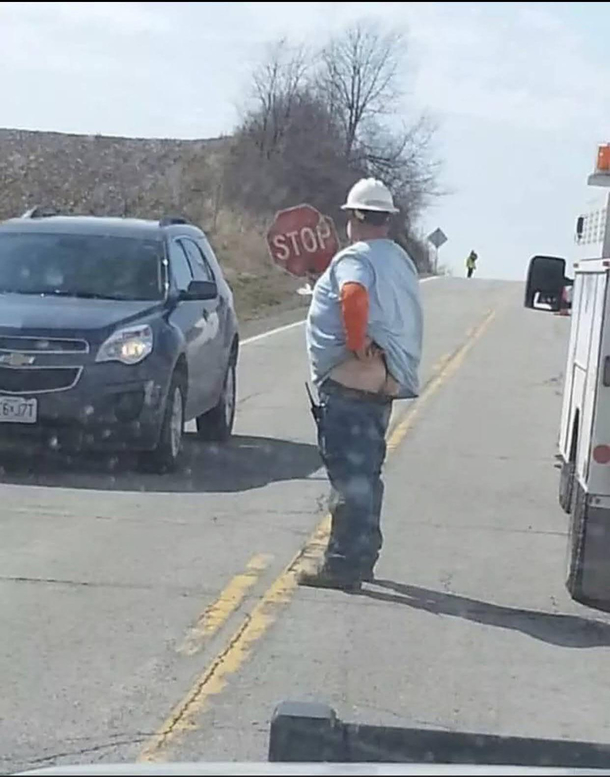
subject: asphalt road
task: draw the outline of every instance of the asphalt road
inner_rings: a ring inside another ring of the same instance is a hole
[[[53,764],[145,760],[265,760],[268,726],[275,703],[285,699],[328,701],[345,720],[496,733],[610,741],[607,711],[610,617],[572,603],[564,591],[566,520],[556,501],[558,475],[554,462],[568,319],[522,309],[522,285],[474,280],[435,279],[423,285],[426,325],[422,399],[396,405],[386,471],[385,546],[377,572],[380,579],[357,596],[295,587],[295,572],[318,556],[326,535],[326,483],[314,445],[314,433],[303,385],[307,376],[302,325],[291,325],[243,344],[236,437],[227,447],[203,446],[190,435],[183,469],[177,475],[157,477],[138,474],[129,458],[64,460],[59,458],[15,456],[2,461],[0,535],[0,772]]]

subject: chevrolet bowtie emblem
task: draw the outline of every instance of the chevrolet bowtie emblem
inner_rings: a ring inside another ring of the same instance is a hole
[[[16,352],[5,354],[0,354],[0,364],[7,365],[13,367],[20,367],[33,365],[36,357]]]

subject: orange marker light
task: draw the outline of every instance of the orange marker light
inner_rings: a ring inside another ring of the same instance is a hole
[[[600,171],[606,172],[610,171],[610,144],[605,144],[598,147],[597,160],[597,170]]]

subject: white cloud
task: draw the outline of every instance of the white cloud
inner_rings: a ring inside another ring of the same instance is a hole
[[[418,99],[440,113],[487,119],[526,129],[555,131],[582,127],[586,122],[604,126],[610,116],[610,66],[596,61],[590,56],[585,42],[564,22],[542,4],[528,5],[515,3],[497,13],[494,4],[431,4],[411,15],[411,31],[420,63],[416,94]]]
[[[130,78],[150,72],[150,64],[138,56],[146,43],[171,34],[173,23],[161,12],[167,9],[151,7],[145,3],[96,3],[42,2],[38,3],[0,3],[0,64],[3,70],[16,76],[15,80],[37,74],[41,85],[51,86],[54,79],[72,76],[74,80],[88,76],[94,78],[123,74]],[[64,89],[64,100],[69,100],[69,90]]]
[[[606,61],[601,32],[591,46],[597,27],[609,23],[608,5],[545,3],[321,3],[0,3],[0,69],[3,73],[3,124],[25,128],[143,136],[204,137],[231,130],[250,70],[268,40],[286,36],[316,45],[350,21],[369,16],[407,32],[407,60],[403,75],[406,117],[426,108],[439,120],[438,149],[446,161],[444,185],[455,193],[439,202],[429,218],[431,228],[440,224],[451,236],[442,259],[461,268],[463,255],[476,243],[481,257],[481,273],[520,276],[530,252],[559,251],[570,243],[572,224],[596,145],[610,128],[610,67]],[[564,7],[575,9],[587,23],[576,25]]]
[[[115,2],[6,2],[0,5],[0,18],[6,25],[24,22],[30,25],[51,24],[72,27],[94,27],[98,29],[111,29],[114,33],[132,34],[137,33],[166,32],[172,17],[165,13],[164,3]]]
[[[165,48],[162,66],[177,82],[194,81],[201,64],[204,80],[213,69],[224,83],[228,101],[236,101],[241,84],[226,79],[245,71],[264,41],[285,34],[319,44],[329,32],[354,19],[374,16],[394,27],[407,27],[410,53],[405,78],[406,92],[422,106],[441,116],[451,115],[493,120],[511,127],[554,130],[592,124],[604,128],[610,104],[610,67],[591,59],[584,41],[545,4],[427,3],[184,3],[92,2],[0,3],[0,63],[19,78],[19,70],[64,73],[76,70],[81,74],[122,71],[128,80],[161,70],[157,53]],[[186,72],[189,59],[193,66]]]

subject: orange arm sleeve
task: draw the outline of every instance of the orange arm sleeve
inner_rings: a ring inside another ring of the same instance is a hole
[[[364,286],[355,282],[349,282],[342,285],[340,296],[342,317],[347,343],[347,348],[352,351],[360,350],[364,347],[368,324],[369,304],[368,292]]]

